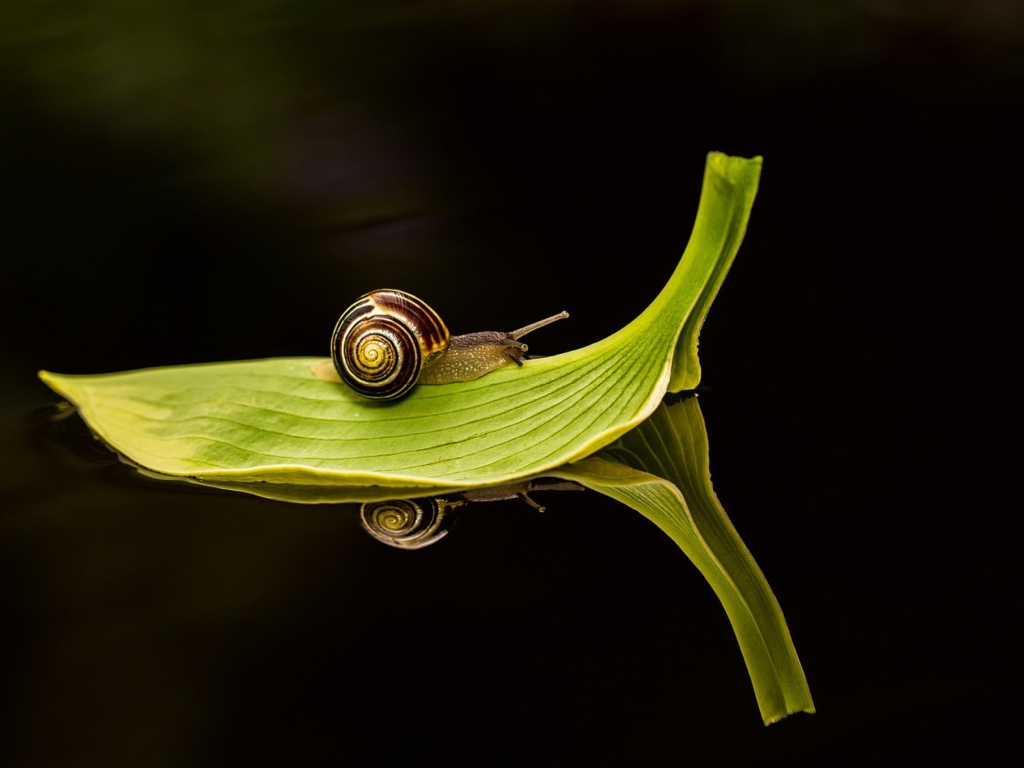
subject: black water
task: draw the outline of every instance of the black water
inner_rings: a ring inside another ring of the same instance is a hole
[[[389,765],[740,764],[763,758],[818,766],[840,753],[863,762],[884,754],[941,764],[1005,764],[1019,753],[1013,614],[1018,500],[1000,489],[1015,474],[1007,390],[1019,280],[1021,41],[1020,13],[993,1],[927,15],[857,6],[829,13],[809,4],[727,10],[724,4],[525,4],[473,11],[457,4],[396,5],[387,12],[345,4],[208,4],[190,11],[164,1],[134,15],[99,0],[79,16],[16,0],[0,9],[0,174],[5,186],[0,289],[0,763],[19,766],[304,764]],[[352,509],[292,505],[147,481],[46,419],[57,398],[34,378],[39,367],[71,374],[266,356],[322,354],[339,310],[371,287],[398,286],[426,297],[456,332],[515,327],[565,308],[573,317],[539,333],[530,351],[556,353],[600,339],[632,319],[660,289],[687,240],[707,150],[766,157],[748,236],[702,331],[703,394],[716,491],[782,604],[819,710],[764,729],[731,629],[712,592],[674,544],[640,516],[595,493],[537,493],[545,514],[514,500],[474,506],[441,543],[417,552],[396,551],[365,536]]]

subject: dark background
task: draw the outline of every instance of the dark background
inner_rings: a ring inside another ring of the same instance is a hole
[[[0,764],[16,766],[392,765],[747,764],[757,759],[815,765],[890,757],[939,764],[1016,765],[1021,756],[1015,529],[1020,497],[1002,494],[1017,470],[1011,412],[1019,287],[1024,18],[1017,2],[504,2],[87,2],[73,5],[7,0],[0,9],[0,252],[0,506]],[[573,316],[530,340],[533,350],[551,354],[598,340],[635,317],[664,284],[688,238],[708,150],[766,158],[747,238],[701,333],[702,393],[716,491],[781,601],[819,711],[764,728],[730,625],[711,591],[673,543],[639,515],[597,494],[538,494],[545,515],[513,501],[476,506],[441,544],[414,554],[389,549],[362,534],[351,508],[305,507],[146,482],[90,446],[73,423],[48,420],[55,396],[34,377],[38,369],[87,374],[157,365],[323,353],[338,312],[371,287],[398,286],[427,298],[455,332],[515,327],[566,308]]]

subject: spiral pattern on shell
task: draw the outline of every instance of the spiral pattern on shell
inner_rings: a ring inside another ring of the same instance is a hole
[[[422,498],[418,499],[401,499],[362,504],[360,511],[360,521],[365,530],[378,540],[393,547],[404,549],[418,549],[434,543],[446,535],[455,518],[454,509],[445,504],[443,499]]]
[[[331,343],[332,360],[339,375],[354,391],[367,398],[384,400],[399,398],[414,386],[424,365],[448,347],[450,335],[441,318],[422,300],[398,290],[386,289],[371,292],[361,297],[341,315],[333,333]]]

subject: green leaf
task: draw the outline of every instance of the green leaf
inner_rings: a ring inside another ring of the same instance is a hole
[[[813,701],[782,611],[763,575],[728,518],[712,489],[709,467],[707,434],[696,396],[673,404],[660,406],[648,420],[598,455],[553,472],[618,500],[645,515],[675,541],[706,578],[723,605],[737,637],[765,725],[798,711],[814,712]]]
[[[267,483],[331,487],[445,488],[504,483],[583,458],[612,442],[648,417],[665,393],[695,386],[700,377],[695,348],[701,321],[740,245],[756,190],[762,160],[709,154],[692,238],[668,284],[643,314],[622,330],[588,347],[492,373],[472,382],[416,387],[409,396],[391,404],[366,401],[342,385],[318,380],[309,369],[323,358],[287,358],[173,367],[91,376],[71,376],[40,372],[43,381],[74,404],[96,435],[131,461],[160,474],[229,483]]]

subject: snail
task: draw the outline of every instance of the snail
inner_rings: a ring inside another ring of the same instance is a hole
[[[438,314],[424,302],[413,295],[395,289],[382,289],[365,294],[347,309],[338,320],[331,339],[332,364],[324,363],[311,367],[316,377],[329,381],[343,381],[359,394],[369,399],[390,400],[403,396],[417,383],[430,385],[473,380],[512,363],[521,367],[528,347],[518,339],[532,331],[569,316],[565,311],[509,333],[483,332],[452,336]]]

